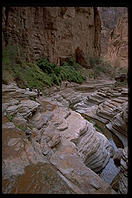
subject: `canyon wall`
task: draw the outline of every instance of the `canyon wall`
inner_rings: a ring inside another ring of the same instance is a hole
[[[2,12],[2,42],[3,48],[8,45],[13,45],[17,43],[23,48],[27,59],[30,60],[37,59],[41,57],[47,57],[50,61],[58,64],[59,65],[68,57],[74,57],[78,63],[82,64],[82,66],[87,67],[89,66],[89,56],[100,56],[100,41],[101,23],[100,18],[97,7],[33,7],[3,7]]]
[[[101,54],[102,56],[106,55],[108,46],[108,39],[109,41],[111,31],[114,29],[117,23],[119,18],[122,16],[126,15],[128,12],[128,11],[127,7],[98,7],[99,12],[101,20]]]
[[[127,68],[128,66],[128,16],[126,15],[121,17],[120,17],[117,24],[113,30],[112,29],[108,44],[108,48],[106,56],[106,58],[111,64],[112,65],[116,67],[123,67]]]

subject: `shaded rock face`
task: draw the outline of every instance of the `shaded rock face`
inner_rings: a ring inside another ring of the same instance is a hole
[[[115,183],[118,183],[118,192],[121,194],[127,194],[128,190],[128,147],[123,148],[125,149],[118,149],[115,154],[114,157],[114,161],[116,165],[120,166],[120,170],[119,174],[118,178],[119,176],[119,181]]]
[[[105,57],[111,64],[112,65],[116,67],[123,67],[127,68],[128,66],[128,16],[126,15],[119,18],[119,19],[116,26],[115,27],[111,32],[108,44],[108,48],[107,53]]]
[[[56,63],[60,65],[63,58],[72,57],[76,58],[76,51],[78,47],[83,54],[83,60],[77,59],[79,63],[83,64],[83,66],[89,65],[88,57],[95,55],[100,56],[100,34],[101,26],[100,19],[97,8],[89,7],[4,7],[2,10],[2,20],[3,47],[7,46],[8,44],[12,45],[16,43],[20,44],[24,51],[28,59],[32,60],[33,56],[37,59],[38,58],[44,56],[48,58],[52,62]]]
[[[2,123],[2,175],[3,179],[2,188],[3,193],[35,193],[72,194],[70,193],[79,194],[94,194],[103,193],[101,194],[115,193],[112,189],[109,184],[105,183],[98,175],[85,165],[84,161],[86,157],[88,162],[90,157],[94,157],[94,168],[103,168],[110,158],[111,153],[109,148],[110,144],[105,136],[100,134],[94,129],[92,124],[87,121],[78,113],[68,109],[61,105],[52,98],[41,97],[35,101],[29,99],[30,95],[25,94],[26,90],[20,89],[14,84],[13,84],[3,86],[3,95],[3,105],[7,104],[8,108],[3,108]],[[89,137],[91,141],[87,141],[87,148],[80,145],[79,147],[79,141],[84,142],[82,137]],[[31,112],[30,116],[25,116],[27,112]],[[23,123],[25,124],[25,128],[20,127]],[[22,109],[22,112],[20,111],[21,107],[28,107]],[[8,97],[8,104],[7,103],[7,95]],[[9,107],[11,111],[9,112]]]
[[[101,55],[106,55],[108,47],[108,39],[109,41],[111,31],[115,28],[115,24],[116,25],[118,20],[120,17],[126,15],[128,11],[126,7],[100,7],[98,8],[101,20]]]

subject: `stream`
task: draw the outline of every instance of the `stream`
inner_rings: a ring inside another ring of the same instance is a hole
[[[99,132],[106,136],[110,143],[113,147],[116,152],[117,148],[124,148],[122,143],[117,136],[113,134],[106,128],[105,124],[104,124],[97,120],[89,117],[89,116],[84,115],[86,114],[81,114],[82,116],[90,122],[94,124],[94,126],[98,132]],[[114,163],[113,158],[110,158],[109,162],[108,163],[103,170],[98,173],[100,177],[106,181],[107,183],[111,184],[112,181],[119,172],[120,170],[120,168],[117,168]]]
[[[123,144],[122,143],[117,136],[112,133],[106,128],[105,124],[104,124],[101,122],[88,116],[83,113],[80,113],[84,118],[93,124],[97,131],[101,133],[106,136],[110,143],[113,147],[115,151],[119,148],[124,148]],[[120,168],[117,168],[114,163],[113,158],[110,158],[109,162],[107,164],[103,170],[102,170],[98,173],[97,174],[109,184],[111,184],[112,181],[119,172],[120,170]],[[71,109],[75,111],[75,109],[71,107],[73,106],[71,105],[70,104]]]
[[[120,139],[116,135],[106,128],[106,125],[100,121],[91,117],[87,115],[82,111],[80,110],[82,109],[76,110],[74,107],[77,103],[72,104],[72,102],[69,107],[74,111],[75,111],[81,114],[84,118],[90,122],[91,122],[98,132],[99,132],[106,136],[110,143],[113,147],[115,151],[119,148],[124,148],[123,144]],[[120,170],[120,168],[115,166],[113,159],[114,158],[110,158],[109,162],[107,164],[103,170],[102,170],[98,173],[97,174],[108,183],[111,184],[112,181],[119,172]],[[93,106],[92,103],[91,106]],[[90,104],[89,105],[90,107]]]
[[[36,100],[22,99],[27,95],[22,93],[25,91],[17,88],[9,87],[8,100],[7,99],[7,91],[5,86],[3,97],[6,101],[3,99],[3,112],[5,108],[13,114],[18,108],[20,114],[25,113],[24,115],[31,111],[32,113],[32,117],[26,120],[7,115],[6,118],[4,113],[2,122],[3,126],[3,133],[2,137],[3,147],[3,171],[3,184],[4,192],[11,192],[15,193],[23,191],[30,191],[34,193],[39,192],[50,192],[53,190],[56,194],[56,186],[61,186],[55,184],[61,180],[58,178],[57,182],[55,179],[52,189],[48,179],[49,174],[52,178],[56,178],[55,171],[46,164],[43,171],[43,169],[39,163],[47,163],[47,159],[45,156],[48,152],[48,157],[52,156],[51,160],[54,165],[54,161],[62,172],[71,171],[73,164],[75,169],[75,177],[78,169],[82,168],[82,171],[86,171],[85,170],[81,163],[76,156],[76,153],[72,147],[66,145],[60,144],[60,150],[56,150],[56,156],[52,155],[52,148],[44,146],[53,142],[58,145],[60,140],[58,135],[51,136],[53,131],[57,132],[54,122],[58,124],[62,122],[62,126],[57,130],[60,130],[61,137],[69,138],[71,134],[71,129],[73,132],[72,140],[76,138],[76,134],[86,122],[85,120],[89,121],[99,133],[102,133],[109,141],[115,151],[119,148],[124,148],[123,141],[106,127],[106,122],[103,123],[101,118],[99,121],[98,117],[92,117],[91,111],[93,114],[97,108],[104,102],[105,95],[103,100],[98,94],[98,90],[96,84],[94,85],[87,85],[79,87],[73,84],[69,84],[69,87],[53,87],[50,94],[45,94],[35,101]],[[113,180],[118,174],[121,168],[117,168],[114,163],[112,156],[106,165],[102,170],[98,169],[96,172],[107,184],[111,184]],[[32,126],[31,131],[32,129],[31,141],[28,141],[25,133],[24,134],[22,128],[18,127],[18,123],[22,124],[22,126],[26,125],[29,131],[29,126]],[[11,174],[15,174],[11,181],[6,178],[8,175],[6,170],[12,170]],[[49,173],[42,178],[38,177],[38,173],[43,176],[42,172],[46,172],[48,167]],[[75,162],[71,157],[67,163],[67,158],[63,161],[64,156],[68,157],[71,156],[75,158]],[[112,101],[111,96],[108,99],[106,96],[107,103],[111,107],[108,101]],[[44,157],[41,151],[41,145],[44,148]],[[89,87],[94,89],[93,93],[89,92]],[[120,93],[117,93],[119,97],[117,101],[121,101]],[[70,190],[67,186],[64,191],[70,192]],[[27,159],[29,155],[31,164],[27,164],[29,163]],[[53,112],[53,119],[50,123],[52,113]],[[108,158],[102,157],[103,161]],[[62,189],[64,188],[64,183],[62,183]],[[104,87],[104,83],[102,81],[102,87]],[[46,138],[48,144],[44,142]],[[127,99],[122,98],[123,102]],[[17,178],[18,174],[22,175]],[[30,184],[35,185],[33,188]],[[44,134],[42,138],[40,134]],[[63,158],[59,158],[61,154]],[[79,175],[84,179],[83,175]],[[23,182],[24,186],[20,186]],[[11,122],[13,118],[14,123]],[[110,92],[111,89],[107,88]],[[37,164],[32,166],[33,163]],[[91,97],[89,102],[89,96]],[[70,108],[73,111],[69,111]],[[50,135],[52,139],[50,141]],[[86,146],[86,152],[88,152]],[[100,156],[100,152],[97,156]],[[28,182],[25,182],[28,178]],[[89,132],[87,129],[86,127],[86,131]],[[7,105],[12,105],[8,107]],[[35,110],[38,109],[38,112]],[[29,167],[25,168],[28,165]],[[89,146],[90,150],[91,146]]]

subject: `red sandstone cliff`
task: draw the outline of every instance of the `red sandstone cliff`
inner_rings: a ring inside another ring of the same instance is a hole
[[[108,39],[109,41],[111,31],[114,29],[118,21],[118,20],[121,16],[125,16],[128,12],[127,7],[98,7],[99,12],[101,20],[101,54],[102,56],[106,55],[108,46]]]
[[[128,67],[128,16],[122,16],[118,21],[117,25],[115,27],[111,33],[108,45],[108,50],[106,55],[106,59],[111,63],[111,65],[118,67],[118,66],[123,67]]]
[[[61,61],[67,57],[71,56],[75,58],[81,64],[86,67],[89,65],[89,56],[100,56],[100,39],[101,23],[97,8],[89,7],[3,7],[2,12],[2,33],[3,37],[2,40],[3,48],[8,45],[13,45],[19,43],[24,50],[26,54],[28,60],[36,59],[43,56],[47,57],[51,62],[54,62],[60,65]]]

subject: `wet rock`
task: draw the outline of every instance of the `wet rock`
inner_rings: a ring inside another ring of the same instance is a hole
[[[81,159],[78,155],[76,150],[73,145],[69,144],[70,145],[62,144],[59,150],[52,154],[52,155],[50,159],[51,163],[56,166],[59,171],[69,180],[73,183],[72,187],[76,190],[77,193],[81,193],[78,191],[81,191],[86,194],[91,194],[98,193],[98,190],[102,193],[104,194],[109,192],[110,193],[115,193],[108,184],[107,184],[98,176],[90,169],[86,166],[84,164]],[[74,185],[78,186],[75,188]]]
[[[23,98],[23,101],[19,96],[19,103],[14,105],[18,106],[16,117],[14,119],[16,124],[26,124],[30,141],[29,141],[24,133],[17,133],[19,130],[15,128],[15,125],[3,126],[8,132],[4,134],[4,138],[8,138],[8,141],[4,140],[3,169],[4,178],[10,178],[13,176],[21,175],[20,178],[25,177],[27,166],[32,170],[32,164],[39,166],[39,162],[45,163],[48,159],[50,163],[53,163],[58,172],[61,179],[76,193],[88,194],[101,193],[115,193],[108,184],[107,184],[94,172],[91,169],[97,172],[107,165],[109,160],[113,155],[113,150],[110,143],[104,135],[102,135],[94,129],[93,125],[87,121],[78,113],[70,110],[62,105],[60,107],[54,99],[55,95],[53,92],[53,97],[49,98],[44,97],[37,100],[38,102]],[[87,96],[87,93],[82,96],[82,94],[77,92],[72,94],[67,92],[64,94],[69,101],[79,101],[85,98],[84,102],[86,109],[88,104],[86,100]],[[104,97],[97,94],[91,96],[94,97],[98,100],[104,101]],[[23,93],[20,89],[17,93]],[[32,130],[28,126],[34,127]],[[123,166],[125,167],[123,160],[122,162]],[[63,95],[62,91],[59,95]],[[125,113],[123,117],[127,117]],[[9,136],[9,132],[13,136]],[[16,167],[16,175],[14,172]],[[37,178],[35,181],[39,183]],[[27,116],[32,115],[32,118]],[[96,107],[94,111],[96,114]]]
[[[57,110],[55,116],[53,119],[56,124],[58,123],[57,129],[61,129],[59,127],[65,126],[65,123],[67,123],[67,127],[60,133],[62,137],[62,139],[66,139],[65,138],[69,141],[76,142],[76,146],[78,150],[78,152],[80,156],[88,165],[88,167],[93,168],[93,169],[98,171],[99,170],[105,166],[109,160],[111,154],[110,153],[110,145],[109,141],[105,138],[105,136],[97,132],[94,128],[92,124],[88,122],[79,114],[75,112],[71,111],[71,113],[66,120],[67,121],[63,121],[65,120],[60,112],[63,110],[59,109],[59,114],[57,117]],[[53,130],[50,124],[49,128],[46,129],[46,133],[49,135]],[[95,164],[93,167],[92,160],[96,162],[93,162]]]

